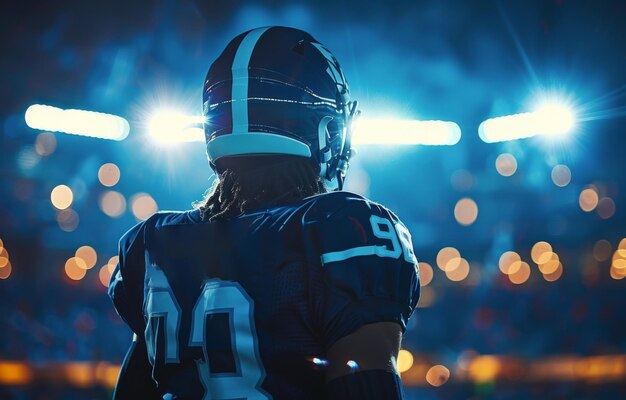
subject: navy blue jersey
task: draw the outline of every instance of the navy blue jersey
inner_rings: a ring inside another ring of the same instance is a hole
[[[202,219],[199,211],[158,213],[131,229],[120,241],[119,262],[110,284],[109,293],[119,314],[137,335],[144,338],[153,377],[162,393],[171,393],[181,398],[207,398],[218,399],[317,398],[324,386],[324,372],[318,361],[336,341],[368,323],[394,321],[404,328],[419,298],[419,275],[408,229],[389,210],[358,195],[345,192],[333,192],[228,219],[208,221]]]

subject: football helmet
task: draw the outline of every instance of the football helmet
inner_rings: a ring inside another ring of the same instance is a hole
[[[254,29],[239,35],[232,40],[211,66],[204,81],[203,102],[204,128],[209,163],[216,172],[221,172],[217,162],[222,157],[281,154],[312,158],[319,167],[319,174],[330,189],[341,189],[351,154],[352,121],[358,115],[357,102],[350,99],[349,87],[337,60],[328,49],[304,31],[287,27],[272,26]]]

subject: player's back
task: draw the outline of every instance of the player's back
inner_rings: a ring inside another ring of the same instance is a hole
[[[321,195],[227,219],[203,220],[198,210],[179,213],[160,213],[134,228],[122,239],[120,269],[127,283],[142,281],[142,302],[125,311],[122,290],[117,300],[114,286],[111,290],[117,309],[133,329],[143,331],[154,377],[163,393],[171,393],[180,398],[213,398],[218,399],[319,398],[324,386],[323,357],[332,343],[366,323],[392,319],[404,325],[417,301],[418,282],[408,232],[395,216],[382,207],[357,195],[341,192]],[[371,315],[364,315],[363,308],[371,310]]]
[[[178,357],[172,352],[172,361],[177,358],[180,364],[164,364],[162,358],[155,363],[156,379],[175,392],[204,389],[200,382],[203,378],[215,398],[263,398],[262,389],[293,398],[305,398],[310,390],[322,387],[323,375],[315,371],[313,357],[321,357],[322,350],[310,324],[307,268],[301,230],[302,204],[261,211],[226,220],[218,220],[208,223],[202,222],[198,211],[160,216],[146,238],[148,266],[147,291],[159,291],[169,284],[172,295],[159,295],[168,301],[179,303],[168,306],[172,310],[179,310]],[[150,317],[147,329],[157,331],[160,317],[159,300],[147,293],[146,309]],[[188,378],[182,381],[175,370],[182,370]],[[206,364],[197,366],[195,360],[209,360]],[[157,357],[169,350],[156,349]],[[147,337],[147,343],[156,341]],[[168,340],[173,346],[176,341]]]

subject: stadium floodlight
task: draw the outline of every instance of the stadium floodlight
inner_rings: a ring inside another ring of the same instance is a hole
[[[444,121],[428,121],[393,119],[378,119],[360,118],[355,121],[352,143],[361,145],[370,144],[413,145],[454,145],[461,139],[461,129],[456,123]]]
[[[574,114],[570,108],[564,105],[553,103],[548,103],[538,108],[536,111],[505,116],[484,120],[479,127],[479,136],[484,142],[489,143],[499,142],[527,138],[539,135],[561,135],[571,132],[574,126],[575,122]]]
[[[461,139],[461,129],[456,123],[443,121],[429,121],[386,119],[374,119],[360,118],[355,122],[352,143],[361,145],[368,144],[422,145],[454,145]],[[160,111],[153,114],[148,123],[148,131],[154,140],[161,143],[196,142],[205,140],[202,123],[205,119],[201,116],[192,116],[174,111]]]
[[[91,111],[72,109],[63,109],[47,105],[36,104],[29,106],[25,113],[25,121],[30,128],[39,130],[56,132],[119,141],[123,140],[128,136],[130,128],[128,122],[124,118],[114,115]]]
[[[158,111],[152,115],[148,123],[148,132],[154,140],[160,143],[172,143],[187,142],[204,141],[204,131],[202,125],[205,117],[199,116],[191,116],[175,111]]]

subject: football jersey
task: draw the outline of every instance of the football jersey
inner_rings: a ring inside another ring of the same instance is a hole
[[[324,386],[324,357],[328,349],[339,339],[370,323],[389,321],[398,323],[403,331],[418,301],[420,289],[418,268],[408,230],[396,216],[383,206],[349,192],[331,192],[226,219],[203,220],[200,211],[160,212],[131,229],[120,239],[119,262],[110,282],[109,293],[119,314],[136,334],[144,337],[153,377],[162,393],[170,393],[181,399],[297,399],[319,398]]]

